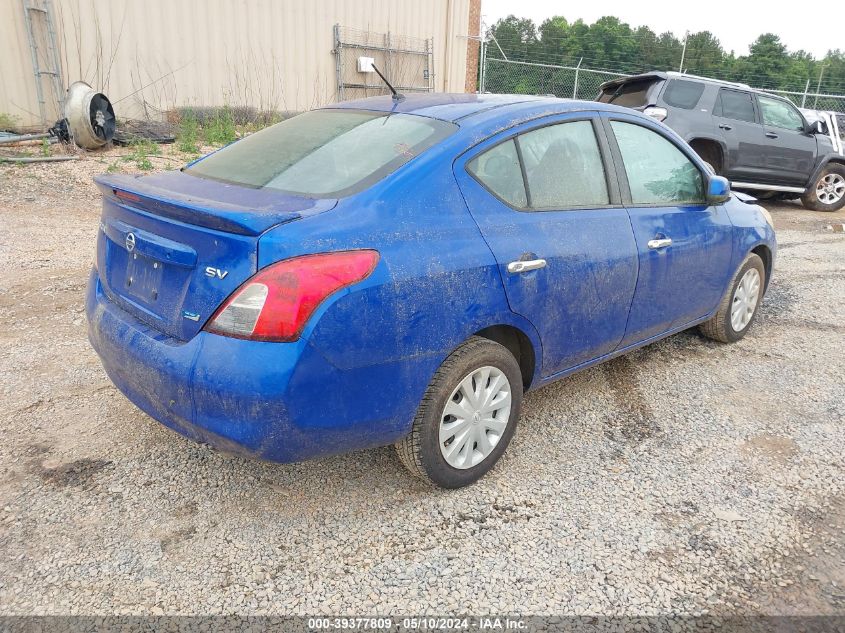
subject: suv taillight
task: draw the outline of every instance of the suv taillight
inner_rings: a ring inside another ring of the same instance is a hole
[[[654,118],[659,121],[663,121],[667,118],[668,114],[667,109],[661,107],[653,106],[649,106],[644,109],[643,112],[646,115]]]
[[[301,256],[279,262],[259,271],[228,298],[213,315],[204,329],[215,334],[253,340],[286,342],[298,339],[307,321],[322,302],[336,291],[361,281],[370,275],[377,265],[379,254],[373,250],[355,250]]]

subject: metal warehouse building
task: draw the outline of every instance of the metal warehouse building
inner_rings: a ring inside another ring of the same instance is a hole
[[[474,91],[477,65],[480,0],[58,0],[0,0],[0,79],[0,113],[11,115],[20,128],[43,127],[59,118],[60,104],[68,84],[81,79],[104,93],[113,101],[118,118],[162,118],[168,110],[181,107],[248,106],[267,111],[301,111],[337,100],[380,94],[384,86],[366,63],[369,58],[403,91]]]

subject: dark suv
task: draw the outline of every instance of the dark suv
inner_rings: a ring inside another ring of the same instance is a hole
[[[715,172],[730,179],[734,188],[755,191],[758,197],[800,198],[805,207],[821,211],[835,211],[845,206],[845,156],[837,153],[819,123],[809,123],[790,101],[752,88],[743,84],[725,82],[673,72],[652,72],[623,78],[603,83],[597,101],[631,107],[664,122],[686,140],[699,155],[712,166]]]

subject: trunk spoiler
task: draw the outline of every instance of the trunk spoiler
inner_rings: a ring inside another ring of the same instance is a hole
[[[132,175],[98,175],[93,179],[101,192],[122,205],[196,226],[243,235],[256,236],[277,225],[286,223],[301,217],[333,208],[338,201],[334,199],[312,199],[271,190],[251,189],[188,175],[177,171],[146,176]]]

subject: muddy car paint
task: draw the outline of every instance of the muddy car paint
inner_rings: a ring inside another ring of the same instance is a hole
[[[90,339],[112,381],[137,406],[167,426],[187,436],[230,451],[285,462],[389,444],[406,435],[426,387],[443,359],[472,335],[498,325],[520,332],[532,356],[526,387],[533,388],[705,320],[716,310],[717,296],[703,313],[686,320],[683,314],[661,314],[663,325],[625,340],[628,322],[636,323],[637,290],[661,288],[660,278],[646,278],[628,207],[620,197],[614,208],[546,213],[541,221],[566,223],[567,230],[542,236],[542,226],[533,233],[536,243],[523,242],[526,226],[543,214],[496,209],[493,197],[467,190],[466,159],[498,135],[518,133],[549,120],[571,117],[629,117],[664,129],[645,117],[614,106],[515,96],[412,95],[398,105],[383,97],[334,106],[437,116],[456,123],[459,130],[371,187],[341,200],[308,200],[214,183],[183,173],[129,180],[104,175],[98,181],[105,198],[97,268],[92,272],[86,298]],[[200,330],[230,291],[257,270],[298,255],[371,248],[379,251],[379,261],[371,276],[328,297],[310,318],[298,340],[283,343],[234,339]],[[184,311],[198,317],[176,327],[173,310],[161,324],[143,304],[130,305],[109,290],[124,269],[108,270],[106,249],[125,249],[125,234],[110,228],[116,221],[150,241],[156,238],[189,245],[196,253],[195,268],[228,270],[226,279],[197,273],[180,289]],[[666,311],[686,305],[702,284],[725,289],[743,256],[760,245],[775,255],[774,233],[755,208],[734,198],[722,205],[697,211],[723,224],[730,246],[711,252],[709,240],[695,244]],[[556,288],[602,281],[604,289],[578,307],[579,292],[554,295],[547,276],[562,273],[554,266],[522,276],[526,301],[559,302],[559,311],[543,314],[544,306],[520,307],[506,292],[508,252],[499,252],[484,239],[491,223],[521,251],[579,259]],[[174,217],[174,207],[202,206],[204,227],[190,224],[190,216]],[[611,237],[617,252],[612,273],[606,249],[588,247]],[[578,214],[596,219],[589,230],[579,226]],[[137,194],[142,201],[115,197],[116,190]],[[672,265],[674,256],[664,256],[655,270]],[[246,256],[241,240],[250,240],[253,254]],[[617,235],[608,235],[602,225],[610,220]],[[566,324],[566,308],[580,320]],[[259,196],[266,196],[266,206],[255,212]],[[162,200],[165,215],[149,199]]]

